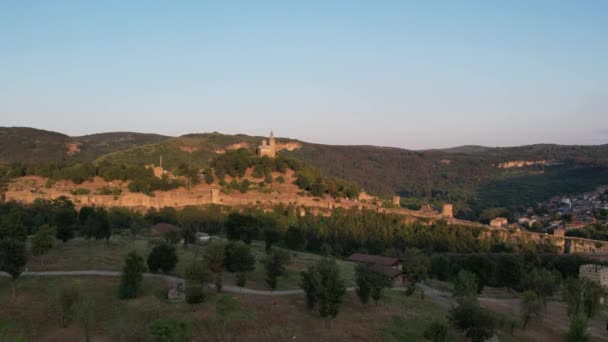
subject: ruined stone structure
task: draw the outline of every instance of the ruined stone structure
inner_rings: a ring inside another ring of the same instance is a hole
[[[508,224],[508,219],[503,217],[499,217],[495,218],[490,221],[490,226],[495,228],[499,228],[504,226]]]
[[[216,204],[220,204],[221,201],[220,196],[220,189],[216,187],[212,187],[210,191],[211,195],[211,203]]]
[[[155,177],[159,178],[163,178],[162,177],[164,173],[164,170],[162,165],[163,161],[162,159],[162,155],[161,154],[159,161],[159,166],[149,165],[144,166],[149,169],[152,169]]]
[[[594,264],[586,264],[579,267],[579,277],[582,279],[586,279],[597,282],[599,284],[604,288],[608,288],[608,267],[600,265]]]
[[[276,156],[277,149],[275,140],[273,132],[271,131],[269,138],[268,145],[265,139],[262,141],[262,145],[260,145],[257,149],[257,155],[260,157],[267,156],[271,158],[275,158]]]
[[[444,204],[442,207],[441,216],[445,218],[453,218],[453,205],[451,204]]]
[[[392,199],[392,204],[396,206],[401,206],[400,201],[400,196],[393,196]]]

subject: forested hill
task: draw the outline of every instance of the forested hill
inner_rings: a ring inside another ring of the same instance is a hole
[[[415,151],[396,148],[368,146],[338,146],[307,143],[285,138],[278,138],[277,143],[291,145],[292,151],[282,150],[280,154],[298,159],[319,169],[326,175],[353,181],[369,193],[387,197],[396,194],[401,195],[403,204],[415,207],[424,203],[454,202],[462,217],[474,219],[483,207],[509,207],[529,205],[554,195],[588,191],[601,184],[608,184],[608,145],[588,146],[567,146],[544,144],[517,147],[497,148],[478,146],[465,146],[440,150]],[[226,135],[218,133],[190,134],[175,138],[152,134],[128,133],[105,133],[73,138],[60,133],[27,128],[0,128],[0,162],[60,162],[64,164],[86,161],[104,162],[115,164],[157,164],[161,154],[165,168],[173,168],[185,164],[202,169],[208,167],[214,156],[241,148],[253,151],[265,137],[242,135]]]
[[[366,146],[334,146],[314,144],[304,144],[302,148],[288,154],[307,162],[334,176],[341,177],[355,182],[368,192],[384,195],[399,194],[405,198],[404,204],[420,204],[426,202],[453,202],[460,209],[470,208],[477,212],[482,208],[504,206],[509,207],[529,205],[557,194],[574,193],[590,190],[601,184],[608,184],[608,145],[590,146],[566,146],[545,144],[506,148],[495,148],[472,146],[443,150],[412,151],[403,149]],[[500,164],[514,161],[547,162],[535,164],[502,168]]]
[[[160,135],[128,132],[121,132],[105,133],[73,137],[60,133],[26,127],[0,127],[0,163],[25,162],[65,162],[71,160],[85,161],[93,160],[102,155],[113,152],[147,144],[157,143],[169,139],[170,137]]]

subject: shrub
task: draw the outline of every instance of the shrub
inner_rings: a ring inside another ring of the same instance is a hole
[[[446,324],[442,322],[438,321],[433,321],[427,328],[424,332],[423,337],[427,340],[434,342],[442,342],[446,341],[447,337],[447,333],[448,329]]]
[[[178,342],[187,341],[187,340],[191,333],[191,328],[189,322],[181,319],[168,319],[164,320],[157,320],[151,323],[149,327],[149,332],[155,341],[160,342]]]
[[[78,188],[71,191],[72,195],[85,195],[90,194],[90,190],[85,188]]]
[[[166,243],[163,243],[153,248],[147,260],[148,267],[151,272],[156,272],[160,270],[165,273],[172,271],[175,267],[177,263],[178,259],[176,252],[175,247]]]

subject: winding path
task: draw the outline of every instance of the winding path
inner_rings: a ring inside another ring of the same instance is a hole
[[[20,277],[45,277],[68,276],[93,276],[116,277],[121,277],[121,272],[114,271],[92,270],[82,270],[80,271],[45,271],[39,272],[27,271],[22,273]],[[246,294],[252,295],[275,296],[281,296],[299,294],[305,293],[301,289],[273,291],[261,290],[252,289],[229,285],[222,286],[222,292]],[[144,273],[143,276],[147,278],[155,278],[173,282],[183,282],[185,279],[175,276],[153,273]],[[0,272],[0,276],[5,277],[10,277],[10,275],[4,272]],[[214,288],[214,285],[211,284],[208,286]],[[354,288],[349,288],[349,290],[354,290]]]

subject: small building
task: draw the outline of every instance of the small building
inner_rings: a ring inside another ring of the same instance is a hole
[[[504,226],[508,224],[508,219],[503,217],[499,217],[495,218],[490,221],[490,226],[495,228],[499,228]]]
[[[168,223],[163,222],[153,225],[150,229],[150,235],[153,236],[163,236],[173,231],[179,231],[178,227],[175,226]]]
[[[587,264],[579,266],[579,277],[582,279],[586,279],[597,282],[604,288],[608,288],[608,267],[600,265],[594,264]]]
[[[368,265],[372,268],[381,272],[385,274],[396,283],[399,285],[404,285],[404,277],[402,261],[401,259],[376,255],[372,255],[359,253],[355,253],[350,256],[347,260],[354,262]]]

